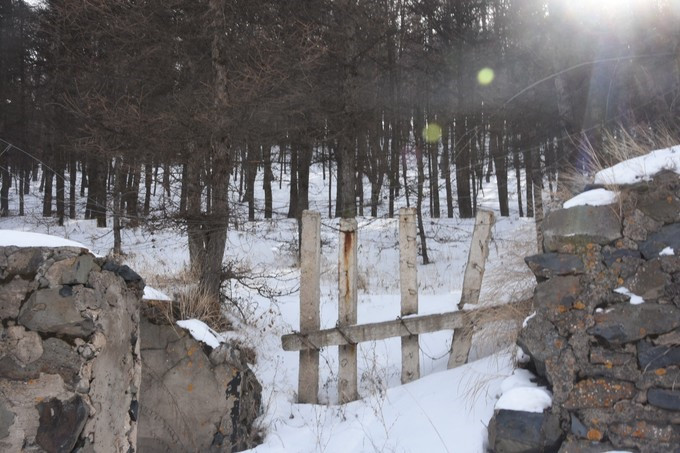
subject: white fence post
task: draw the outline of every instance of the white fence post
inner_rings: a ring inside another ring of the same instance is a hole
[[[353,219],[340,219],[339,257],[338,262],[338,328],[342,333],[342,327],[357,324],[357,220]],[[358,399],[357,378],[357,345],[351,343],[339,348],[338,395],[340,404]]]
[[[399,268],[401,299],[401,317],[418,313],[417,259],[416,224],[416,210],[412,208],[401,208],[399,212],[399,239],[400,253]],[[418,335],[401,336],[402,356],[402,366],[401,381],[403,385],[419,378],[419,342]]]
[[[305,333],[320,330],[320,213],[313,211],[306,210],[302,212],[301,266],[300,291],[300,333]],[[299,351],[298,402],[316,404],[318,400],[319,376],[319,350],[318,348]]]

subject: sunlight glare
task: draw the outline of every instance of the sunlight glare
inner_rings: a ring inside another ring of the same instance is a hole
[[[441,139],[442,135],[442,130],[440,126],[435,123],[429,123],[423,130],[423,136],[424,140],[428,143],[436,143]]]

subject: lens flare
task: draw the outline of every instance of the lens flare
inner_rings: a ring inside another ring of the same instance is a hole
[[[494,79],[495,75],[493,70],[491,68],[485,67],[479,71],[477,76],[478,82],[481,85],[485,86],[491,84]]]
[[[438,124],[434,123],[429,123],[423,130],[423,136],[424,140],[428,143],[433,143],[437,142],[441,139],[442,135],[442,129]]]

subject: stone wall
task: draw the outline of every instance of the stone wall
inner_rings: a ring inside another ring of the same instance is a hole
[[[139,421],[139,451],[144,453],[191,452],[226,452],[239,451],[255,446],[259,440],[258,433],[253,427],[255,420],[260,413],[261,387],[247,363],[255,358],[245,353],[243,348],[234,344],[223,344],[214,349],[197,341],[184,330],[170,323],[164,307],[157,307],[167,302],[143,301],[141,323],[141,355],[143,363]]]
[[[260,386],[247,363],[249,359],[238,345],[224,344],[213,350],[168,321],[151,301],[142,301],[144,282],[135,272],[110,260],[94,257],[82,248],[32,248],[0,247],[0,452],[9,452],[150,453],[157,452],[231,452],[251,447],[258,440],[257,433],[252,427],[260,409]]]
[[[141,376],[138,335],[139,307],[143,286],[141,278],[126,267],[94,257],[85,250],[74,248],[30,248],[0,247],[0,427],[0,451],[15,452],[28,451],[69,452],[75,449],[84,452],[127,452],[136,450],[136,420],[134,412]]]
[[[496,453],[546,451],[597,453],[614,450],[648,453],[680,451],[680,180],[674,172],[657,175],[653,182],[623,188],[618,204],[597,207],[583,206],[551,212],[543,222],[544,253],[525,259],[538,281],[534,296],[535,317],[529,319],[517,342],[531,358],[529,365],[553,392],[553,407],[542,414],[500,410],[491,422],[489,448]]]

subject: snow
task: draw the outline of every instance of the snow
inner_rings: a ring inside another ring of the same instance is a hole
[[[485,451],[486,431],[504,378],[512,374],[515,346],[509,347],[515,325],[496,322],[474,336],[469,363],[453,370],[446,370],[453,332],[449,330],[420,335],[421,379],[401,386],[401,351],[399,338],[362,343],[358,347],[359,401],[337,406],[337,346],[320,350],[319,405],[296,404],[299,353],[282,351],[281,336],[299,329],[299,269],[296,250],[297,222],[286,218],[290,174],[282,173],[281,187],[273,186],[274,218],[232,225],[228,233],[225,260],[234,261],[251,276],[245,285],[235,281],[230,282],[231,296],[242,312],[229,312],[235,331],[217,333],[197,319],[179,320],[178,325],[212,348],[232,337],[257,351],[257,362],[252,367],[263,388],[263,413],[257,424],[265,433],[264,444],[254,450],[258,452],[302,452],[323,451],[330,453],[373,451],[478,453]],[[396,319],[400,313],[398,220],[386,218],[387,203],[380,204],[377,218],[359,217],[358,260],[359,273],[358,322],[365,323]],[[431,264],[424,266],[418,258],[419,315],[454,311],[459,301],[474,219],[426,218],[425,227]],[[522,259],[535,252],[535,219],[518,217],[515,184],[510,184],[511,215],[496,220],[479,304],[500,303],[529,297],[536,280]],[[185,287],[189,255],[185,234],[179,229],[124,228],[121,233],[124,261],[152,286],[145,296],[158,299],[153,289],[172,295]],[[102,255],[110,253],[113,243],[111,224],[102,229],[92,220],[68,220],[60,227],[55,218],[42,218],[40,197],[26,197],[26,217],[15,216],[19,196],[10,192],[10,216],[0,219],[0,228],[45,233],[69,238]],[[322,212],[321,292],[320,297],[321,328],[333,327],[337,321],[337,273],[338,221],[327,216],[328,173],[324,180],[319,164],[310,169],[310,208]],[[480,207],[498,210],[497,190],[494,179],[479,192]],[[246,208],[235,192],[231,200],[234,218],[243,219]],[[255,198],[261,204],[264,197],[260,178],[256,184]],[[159,205],[172,202],[159,192],[152,202]],[[409,181],[416,181],[415,164],[409,166]],[[263,283],[271,290],[271,294],[257,292]],[[49,245],[72,245],[50,238]],[[403,192],[395,207],[406,206]],[[77,200],[84,208],[85,198]],[[330,192],[335,193],[335,178]],[[7,241],[4,231],[0,240]]]
[[[659,253],[660,256],[675,256],[674,249],[670,247],[667,247],[662,250]]]
[[[641,304],[644,303],[644,299],[641,297],[633,293],[627,288],[623,287],[619,287],[614,290],[614,292],[630,297],[630,304],[635,305]]]
[[[223,338],[203,322],[196,319],[189,319],[187,320],[180,320],[176,322],[177,325],[189,331],[193,338],[208,345],[212,348],[216,348],[223,342]]]
[[[489,357],[455,369],[432,374],[405,385],[388,389],[383,396],[378,394],[341,406],[333,406],[284,403],[268,409],[275,412],[277,421],[273,427],[277,435],[268,435],[264,443],[250,451],[260,453],[277,453],[322,451],[329,452],[364,452],[385,451],[437,453],[441,452],[478,453],[483,452],[487,433],[485,427],[493,412],[493,404],[504,375],[511,366],[510,356],[506,355]]]
[[[35,247],[76,247],[90,250],[86,246],[78,242],[56,236],[33,232],[20,231],[0,229],[0,246]]]
[[[652,179],[654,175],[664,170],[668,170],[680,174],[680,146],[674,146],[674,147],[652,151],[648,154],[627,160],[600,171],[595,175],[594,184],[619,185],[623,185],[634,184],[643,181],[648,181]]]
[[[147,285],[144,289],[143,299],[145,300],[168,301],[172,301],[172,299],[164,293],[152,287]]]
[[[540,387],[532,381],[535,377],[529,370],[517,369],[501,383],[501,389],[502,393],[495,406],[496,411],[501,409],[539,413],[552,406],[552,395],[546,388]]]
[[[537,312],[535,311],[529,315],[529,316],[524,319],[522,324],[522,328],[526,328],[530,320],[536,316]]]
[[[612,204],[616,202],[618,197],[618,193],[601,188],[597,188],[580,194],[572,198],[563,204],[563,208],[568,209],[577,206],[582,206],[586,205],[591,206],[600,206]]]
[[[552,397],[549,391],[543,388],[528,388],[522,387],[513,389],[502,395],[497,402],[495,408],[498,410],[502,409],[520,411],[540,413],[552,405]]]

